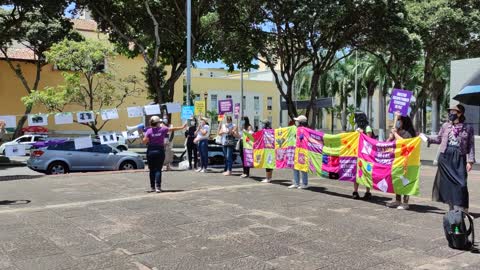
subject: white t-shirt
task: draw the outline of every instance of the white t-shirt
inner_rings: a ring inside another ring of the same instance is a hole
[[[204,135],[199,131],[197,135],[197,139],[201,140],[205,140],[209,138],[210,131],[210,127],[207,125],[203,125],[205,126],[202,126],[200,130],[202,130],[202,129],[206,131],[207,133]]]
[[[228,132],[233,130],[235,126],[233,123],[228,124],[228,123],[222,125],[222,132]],[[221,139],[222,145],[225,145],[228,134],[222,134],[222,141]]]

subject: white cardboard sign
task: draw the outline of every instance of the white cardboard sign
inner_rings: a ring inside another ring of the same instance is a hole
[[[48,114],[29,114],[28,117],[28,125],[31,126],[47,126],[48,124]]]
[[[73,114],[69,112],[65,113],[59,113],[55,114],[55,124],[57,125],[68,124],[72,124],[73,122]]]
[[[93,147],[93,145],[92,141],[90,137],[77,137],[79,138],[75,138],[74,141],[75,149],[77,150],[82,149],[89,148]]]

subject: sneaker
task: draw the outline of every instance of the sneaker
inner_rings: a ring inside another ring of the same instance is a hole
[[[233,174],[229,171],[225,172],[222,174],[225,176],[230,176]]]
[[[206,169],[203,169],[199,172],[204,173],[208,172],[207,171]]]
[[[297,188],[299,189],[307,189],[310,187],[307,185],[302,185]]]
[[[158,188],[156,189],[155,190],[156,193],[161,193],[162,191],[162,190]]]
[[[295,189],[300,187],[299,186],[294,184],[291,185],[287,188],[291,189]]]
[[[248,178],[249,176],[245,174],[243,174],[239,177],[242,178]]]
[[[390,202],[386,204],[387,207],[392,208],[396,208],[401,205],[401,202],[399,201],[395,201],[397,200]]]
[[[198,172],[201,172],[203,170],[200,168],[194,171]]]
[[[270,183],[271,180],[267,178],[261,181],[263,183]]]
[[[366,192],[363,198],[361,199],[366,200],[367,200],[367,201],[371,199],[372,198],[372,194],[370,192]]]
[[[397,209],[404,210],[408,210],[409,208],[409,204],[405,203],[401,203],[397,208]]]
[[[353,192],[352,195],[352,199],[357,200],[361,199],[360,198],[359,193],[357,192]]]

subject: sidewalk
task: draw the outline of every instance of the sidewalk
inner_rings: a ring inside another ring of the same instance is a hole
[[[413,197],[410,211],[389,209],[384,206],[393,196],[376,192],[371,202],[351,200],[352,183],[313,178],[310,190],[290,190],[285,187],[290,184],[291,170],[275,171],[273,184],[258,183],[258,179],[265,174],[264,170],[251,170],[256,179],[242,179],[238,177],[226,177],[218,173],[199,174],[191,172],[169,172],[164,174],[164,188],[167,192],[160,194],[145,193],[147,182],[147,172],[124,173],[74,174],[65,176],[45,177],[20,183],[16,181],[0,182],[0,254],[0,269],[31,270],[42,269],[113,269],[117,270],[136,269],[286,269],[445,269],[480,269],[480,255],[449,249],[443,236],[442,221],[445,205],[430,202],[429,195],[435,171],[433,167],[426,166],[422,171],[421,197]],[[480,171],[471,174],[471,210],[477,218],[480,214]]]

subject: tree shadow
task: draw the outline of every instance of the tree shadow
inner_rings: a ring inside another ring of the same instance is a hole
[[[28,204],[32,201],[30,200],[4,200],[0,201],[0,206],[5,205],[21,205]]]

